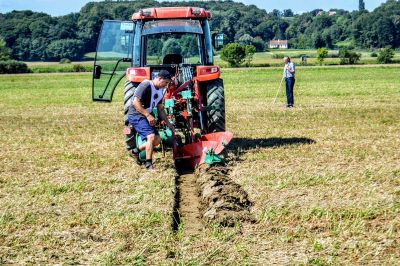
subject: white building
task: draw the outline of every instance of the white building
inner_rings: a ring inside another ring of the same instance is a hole
[[[288,40],[271,40],[269,43],[269,48],[288,49]]]

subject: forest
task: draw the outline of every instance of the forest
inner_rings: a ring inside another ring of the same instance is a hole
[[[124,20],[129,20],[134,12],[147,7],[187,6],[202,7],[212,12],[211,28],[213,33],[223,33],[225,44],[236,42],[246,45],[251,44],[255,46],[258,51],[266,51],[268,41],[276,39],[288,39],[290,48],[305,49],[311,49],[324,47],[330,49],[375,49],[387,47],[400,48],[400,2],[395,0],[389,0],[371,12],[365,9],[364,1],[359,1],[359,9],[351,12],[342,9],[324,10],[319,9],[300,14],[294,14],[291,9],[266,11],[258,8],[254,5],[247,5],[230,0],[218,1],[200,1],[160,2],[152,0],[130,1],[114,1],[108,0],[101,2],[91,2],[82,7],[79,13],[72,13],[64,16],[54,17],[47,14],[30,11],[14,11],[0,15],[0,50],[1,54],[8,53],[10,58],[25,61],[58,61],[64,58],[72,60],[81,60],[86,53],[95,51],[97,39],[103,20],[107,19]]]

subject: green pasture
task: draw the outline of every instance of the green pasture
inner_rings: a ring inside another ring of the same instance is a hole
[[[282,58],[285,56],[290,56],[297,65],[303,64],[300,57],[304,55],[307,57],[307,61],[305,65],[312,66],[320,65],[316,60],[317,54],[316,50],[280,49],[272,49],[267,52],[263,52],[255,53],[251,65],[255,67],[275,67],[282,66]],[[93,62],[95,53],[89,53],[84,56],[87,61],[82,61],[72,62],[68,64],[61,64],[58,62],[27,62],[28,67],[35,73],[86,72],[91,72],[93,68]],[[360,60],[357,64],[361,65],[372,64],[377,64],[377,57],[371,57],[372,51],[357,51],[362,55]],[[323,65],[339,65],[340,61],[338,57],[338,50],[330,50],[327,58],[324,60]],[[107,69],[113,69],[117,60],[111,61],[108,57],[99,61]],[[229,66],[226,61],[221,60],[218,52],[214,58],[214,64],[225,68]],[[400,52],[396,51],[393,59],[394,63],[400,63]],[[152,63],[162,62],[160,58],[153,57],[149,59]],[[196,58],[190,58],[189,63],[197,63],[198,59]]]
[[[148,173],[125,154],[123,136],[123,89],[119,87],[111,104],[91,102],[91,73],[71,73],[0,75],[0,162],[0,264],[13,265],[61,264],[66,265],[339,265],[396,265],[400,260],[400,86],[399,66],[317,67],[298,67],[295,88],[295,108],[286,110],[282,87],[276,103],[272,106],[281,78],[281,68],[222,69],[225,88],[227,129],[235,134],[228,150],[229,176],[245,189],[254,204],[251,211],[256,223],[238,223],[231,229],[208,224],[199,235],[187,235],[184,220],[176,233],[171,230],[175,170],[169,151],[164,158],[161,153],[156,154],[157,173]]]
[[[292,58],[293,62],[297,64],[302,64],[301,57],[305,55],[307,57],[307,61],[304,65],[315,66],[320,64],[316,61],[317,54],[317,50],[286,49],[271,49],[267,52],[259,52],[254,55],[251,65],[256,67],[259,66],[281,66],[283,61],[282,59],[284,56],[288,56]],[[329,50],[328,57],[324,59],[323,65],[340,65],[340,59],[338,56],[339,50]],[[371,57],[372,51],[356,51],[362,55],[358,64],[377,64],[377,57]],[[215,58],[216,64],[227,68],[228,64],[219,58],[221,57],[217,54]],[[396,64],[400,62],[400,52],[396,51],[393,60]],[[379,53],[379,50],[374,52]]]
[[[93,61],[77,61],[79,62],[74,62],[63,64],[58,63],[60,62],[26,62],[28,66],[34,74],[35,73],[59,73],[80,72],[92,72],[93,68]]]

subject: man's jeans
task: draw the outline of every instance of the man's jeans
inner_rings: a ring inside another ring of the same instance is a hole
[[[294,105],[294,99],[293,90],[295,82],[295,79],[293,78],[285,78],[286,84],[286,88],[287,106],[289,107]]]

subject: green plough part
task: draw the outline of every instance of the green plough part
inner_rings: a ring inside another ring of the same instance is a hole
[[[189,99],[193,98],[192,93],[192,92],[188,90],[189,91],[182,91],[181,94],[183,99]]]
[[[175,104],[175,100],[173,99],[166,99],[164,103],[164,108],[168,111],[165,113],[172,115],[174,114],[174,109],[173,111]]]
[[[171,147],[173,144],[172,138],[173,134],[171,130],[172,129],[166,128],[164,129],[159,131],[160,136],[162,140],[166,145]]]
[[[210,149],[210,150],[206,152],[205,161],[204,161],[205,163],[210,165],[219,164],[223,162],[223,160],[216,154],[215,154],[213,149]]]

